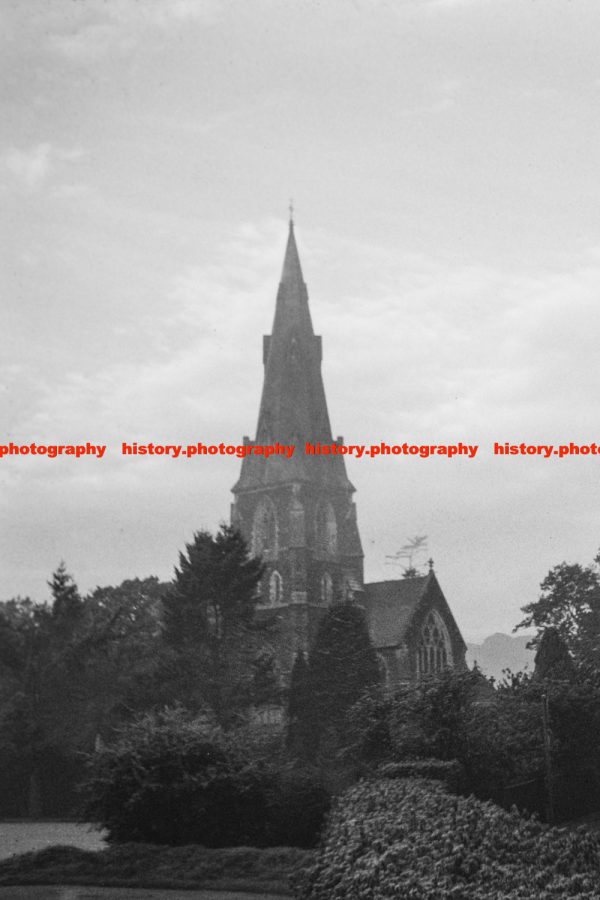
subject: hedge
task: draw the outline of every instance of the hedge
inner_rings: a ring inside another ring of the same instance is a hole
[[[384,763],[377,767],[375,775],[379,778],[387,778],[391,779],[412,777],[429,779],[443,782],[451,792],[459,792],[464,785],[465,775],[463,766],[457,760],[442,760],[430,758]]]
[[[583,828],[572,831],[550,828],[534,818],[525,818],[484,801],[451,795],[441,783],[416,779],[385,779],[362,782],[340,797],[332,813],[314,865],[305,870],[296,883],[296,897],[302,900],[438,900],[449,897],[458,900],[554,900],[569,897],[579,900],[598,900],[600,872],[600,836]]]

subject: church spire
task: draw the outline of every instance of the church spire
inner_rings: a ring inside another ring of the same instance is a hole
[[[307,289],[303,277],[295,235],[293,218],[291,210],[288,234],[271,335],[264,335],[263,342],[264,381],[256,434],[256,443],[265,444],[276,442],[295,445],[297,449],[290,461],[273,457],[267,461],[248,457],[244,460],[240,479],[234,490],[249,487],[258,480],[261,484],[306,481],[323,481],[353,490],[346,476],[343,457],[339,455],[306,459],[304,444],[317,442],[331,444],[333,440],[321,372],[321,337],[315,335],[310,314]]]
[[[298,251],[295,238],[293,217],[291,211],[289,222],[289,229],[288,238],[281,278],[281,283],[291,285],[295,283],[304,284],[303,279]]]

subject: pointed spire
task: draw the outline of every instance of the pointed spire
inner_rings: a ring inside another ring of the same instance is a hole
[[[303,278],[294,230],[293,209],[290,209],[289,231],[271,335],[265,335],[263,341],[264,381],[256,434],[257,443],[277,442],[298,445],[298,451],[288,460],[270,459],[265,466],[258,457],[247,457],[243,460],[241,477],[234,490],[285,482],[315,481],[353,490],[346,476],[343,456],[334,454],[307,460],[301,450],[305,442],[333,443],[332,435],[321,371],[321,339],[314,334],[310,313],[307,288]]]
[[[294,224],[292,216],[290,214],[289,227],[289,231],[283,266],[281,278],[281,283],[290,286],[295,284],[300,285],[304,284],[300,261],[294,233]]]

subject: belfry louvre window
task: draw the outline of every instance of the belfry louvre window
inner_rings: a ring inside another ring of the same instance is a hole
[[[334,510],[332,504],[328,501],[322,501],[317,508],[316,517],[316,549],[319,554],[327,556],[335,555],[337,552],[337,524]]]
[[[441,672],[445,668],[451,664],[451,656],[449,639],[446,627],[438,614],[431,610],[421,629],[417,652],[417,672],[419,676]]]
[[[277,521],[275,509],[271,501],[267,499],[263,499],[260,503],[256,510],[254,517],[252,533],[252,548],[253,554],[257,556],[267,552],[275,554],[277,550]]]

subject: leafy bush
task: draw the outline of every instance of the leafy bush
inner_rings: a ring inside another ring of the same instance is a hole
[[[302,900],[438,900],[443,897],[459,900],[543,900],[572,897],[582,900],[597,900],[600,871],[600,836],[581,828],[574,832],[550,828],[534,818],[525,818],[476,799],[452,796],[441,783],[415,779],[395,780],[364,781],[344,794],[335,806],[314,865],[305,870],[296,882],[296,897]]]
[[[464,783],[464,769],[457,760],[440,760],[432,758],[428,759],[407,760],[382,764],[376,769],[377,778],[401,778],[414,777],[441,781],[453,792],[458,792]]]
[[[88,780],[84,786],[83,817],[105,828],[110,842],[136,841],[176,845],[196,843],[211,847],[238,846],[274,846],[288,843],[307,847],[316,843],[324,815],[329,806],[329,796],[318,778],[310,771],[286,770],[249,758],[220,735],[207,736],[205,725],[190,720],[182,710],[173,710],[142,718],[121,732],[120,740],[92,756]]]
[[[571,682],[545,680],[522,673],[509,677],[495,689],[477,672],[447,672],[400,687],[392,696],[365,695],[350,711],[349,739],[345,752],[359,773],[368,774],[376,763],[422,759],[457,760],[463,766],[465,777],[459,788],[482,798],[544,814],[546,806],[545,769],[542,696],[548,696],[550,745],[554,783],[555,814],[561,820],[568,820],[597,809],[600,804],[600,686],[584,678]]]
[[[60,845],[0,860],[0,885],[35,884],[130,886],[153,888],[209,888],[226,891],[248,890],[260,896],[272,893],[287,893],[289,889],[288,878],[293,871],[310,863],[312,851],[289,847],[260,849],[243,847],[220,849],[208,849],[198,846],[168,847],[145,844],[122,844],[94,852]]]

